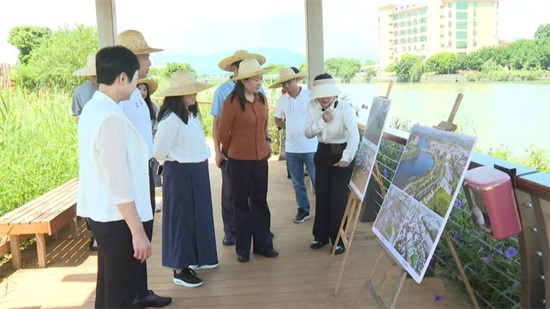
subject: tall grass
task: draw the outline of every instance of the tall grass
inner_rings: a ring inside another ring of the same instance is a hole
[[[24,90],[17,89],[0,91],[0,163],[0,216],[7,212],[77,176],[78,171],[77,156],[77,128],[73,116],[69,114],[70,100],[69,94],[55,90],[44,93],[29,92]]]

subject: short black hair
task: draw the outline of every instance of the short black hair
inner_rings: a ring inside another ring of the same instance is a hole
[[[96,55],[96,68],[97,82],[101,84],[112,85],[118,76],[122,73],[126,73],[130,82],[134,75],[139,68],[140,64],[135,54],[125,47],[121,46],[103,47]]]
[[[293,67],[289,67],[293,70],[294,73],[299,73],[299,69],[296,69],[298,68],[291,66]]]
[[[329,79],[333,79],[332,75],[331,75],[327,73],[323,73],[318,75],[314,78],[314,81],[319,80]]]

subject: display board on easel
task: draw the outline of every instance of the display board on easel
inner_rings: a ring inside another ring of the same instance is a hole
[[[386,123],[391,105],[391,100],[384,97],[376,96],[373,100],[363,136],[359,148],[354,168],[349,185],[351,191],[354,193],[358,200],[363,201],[376,159],[383,132],[384,127]]]
[[[413,128],[392,182],[373,226],[373,231],[378,238],[380,242],[393,257],[411,276],[417,283],[421,282],[441,236],[462,182],[478,138],[416,125]]]

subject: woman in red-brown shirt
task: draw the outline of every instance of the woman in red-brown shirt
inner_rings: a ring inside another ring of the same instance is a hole
[[[258,254],[271,258],[278,256],[278,252],[274,249],[270,229],[270,213],[267,203],[268,171],[268,160],[271,155],[271,150],[268,126],[268,109],[267,98],[259,92],[263,79],[263,74],[269,71],[262,68],[256,59],[250,58],[242,61],[239,66],[238,74],[233,79],[236,83],[234,89],[224,102],[218,129],[218,137],[224,149],[228,150],[229,161],[228,165],[232,188],[232,195],[235,208],[236,250],[238,262],[248,262],[253,239],[253,253]]]

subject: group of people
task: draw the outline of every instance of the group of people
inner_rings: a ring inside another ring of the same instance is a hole
[[[147,76],[151,62],[148,55],[163,50],[149,47],[142,34],[134,29],[118,34],[116,46],[104,48],[87,59],[88,72],[76,71],[76,75],[92,77],[75,91],[72,110],[78,123],[79,155],[79,192],[77,215],[86,218],[97,245],[98,267],[95,307],[164,307],[173,302],[171,298],[157,295],[147,287],[147,260],[151,255],[151,242],[155,209],[155,187],[162,183],[162,265],[173,270],[173,284],[196,288],[203,283],[194,270],[218,268],[208,162],[211,155],[198,114],[197,93],[213,86],[196,80],[190,71],[177,71],[172,75],[169,87],[157,95],[164,100],[159,110],[149,97],[157,90],[158,84]],[[268,159],[272,156],[268,103],[262,87],[263,77],[270,69],[261,66],[267,61],[264,56],[241,50],[219,62],[218,67],[234,74],[215,90],[212,107],[215,162],[222,172],[222,215],[224,226],[223,245],[234,246],[238,262],[249,262],[251,252],[272,259],[279,255],[273,244],[270,209],[267,202],[268,182]],[[278,101],[275,116],[276,125],[286,129],[286,157],[295,192],[298,209],[294,222],[303,222],[310,217],[310,205],[304,180],[304,165],[314,186],[316,199],[312,249],[319,249],[330,241],[339,255],[345,251],[343,244],[334,244],[346,205],[349,181],[359,140],[354,111],[348,103],[338,101],[339,91],[333,78],[327,74],[316,76],[311,91],[298,86],[305,75],[294,68],[284,68],[271,88],[283,87],[285,93]]]

